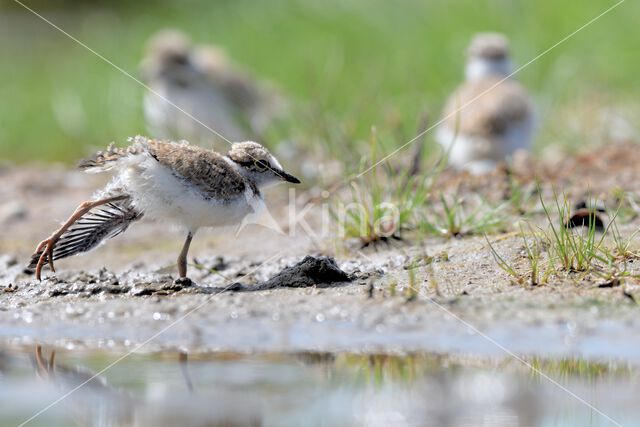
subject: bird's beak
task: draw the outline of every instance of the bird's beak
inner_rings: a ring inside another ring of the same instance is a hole
[[[301,183],[301,181],[293,175],[289,174],[282,170],[278,170],[280,171],[275,171],[277,175],[281,177],[284,181],[292,183],[297,184]]]

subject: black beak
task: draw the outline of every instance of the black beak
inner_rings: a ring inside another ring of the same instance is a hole
[[[294,176],[289,174],[284,171],[280,170],[281,171],[275,171],[277,175],[279,175],[284,181],[296,184],[302,183],[299,179]]]

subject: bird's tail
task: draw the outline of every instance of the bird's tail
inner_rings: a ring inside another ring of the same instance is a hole
[[[57,242],[53,250],[53,261],[91,250],[107,239],[114,237],[124,232],[131,223],[141,218],[143,214],[135,209],[131,203],[131,198],[127,198],[96,207],[85,214],[66,230]],[[35,269],[43,251],[41,250],[32,255],[27,270]]]

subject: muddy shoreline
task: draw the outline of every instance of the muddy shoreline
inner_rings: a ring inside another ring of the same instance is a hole
[[[565,290],[519,288],[509,283],[494,282],[491,290],[484,286],[498,271],[489,269],[484,275],[453,286],[442,286],[438,293],[428,290],[428,278],[424,293],[409,299],[401,288],[396,295],[390,295],[388,283],[396,276],[400,281],[405,277],[403,257],[389,251],[372,254],[365,260],[349,260],[338,264],[355,279],[330,286],[264,289],[259,286],[264,280],[297,261],[295,257],[266,263],[247,275],[248,262],[229,260],[225,274],[245,283],[239,293],[236,279],[230,281],[220,276],[196,279],[197,284],[188,288],[175,285],[170,274],[146,273],[144,265],[136,272],[115,273],[102,269],[87,273],[65,272],[39,283],[18,280],[17,288],[3,293],[0,315],[0,338],[10,344],[45,344],[58,347],[93,349],[106,348],[142,351],[185,350],[192,352],[298,352],[303,351],[377,353],[440,352],[504,357],[506,348],[513,353],[549,357],[578,357],[597,360],[609,358],[640,361],[639,333],[636,304],[625,297],[621,289],[603,289],[596,286]],[[469,263],[469,257],[479,258],[475,252],[470,256],[461,244],[460,253],[450,249],[449,260],[435,263],[440,282],[456,275],[456,263]],[[488,253],[481,256],[483,262],[490,266],[491,259]]]
[[[175,259],[183,238],[178,232],[145,221],[91,253],[58,262],[56,275],[46,271],[41,284],[22,272],[32,248],[81,201],[102,184],[101,177],[88,177],[61,167],[27,167],[2,169],[2,226],[0,234],[0,342],[15,345],[38,343],[67,348],[101,349],[105,348],[150,351],[178,349],[194,352],[298,352],[303,351],[377,353],[440,352],[504,357],[506,350],[518,354],[640,361],[640,328],[636,295],[640,296],[640,285],[633,279],[613,287],[603,287],[598,277],[577,275],[574,282],[534,287],[517,285],[497,266],[484,237],[414,239],[367,249],[338,249],[330,243],[322,247],[304,234],[292,237],[251,225],[236,237],[233,232],[209,232],[198,235],[194,242],[189,272],[196,286],[175,285]],[[352,280],[323,286],[281,287],[268,280],[309,255],[329,255]],[[489,236],[506,259],[522,259],[522,240],[513,234]],[[268,200],[276,218],[284,218],[288,194],[284,188],[274,188]],[[429,259],[417,275],[417,293],[408,290],[408,267],[418,259]],[[623,232],[630,234],[638,227],[638,218],[624,225]],[[633,188],[637,172],[621,171]],[[565,176],[555,176],[579,194]],[[573,169],[576,181],[585,178]],[[629,272],[640,273],[633,263]],[[601,170],[590,163],[590,172]]]

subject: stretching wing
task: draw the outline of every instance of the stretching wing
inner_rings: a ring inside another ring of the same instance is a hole
[[[107,239],[112,238],[122,233],[128,228],[129,224],[141,218],[142,214],[135,210],[131,204],[130,198],[110,203],[95,208],[84,215],[69,228],[64,233],[55,245],[53,252],[53,259],[57,260],[91,250]],[[43,251],[38,251],[31,256],[30,262],[27,269],[34,270]]]

